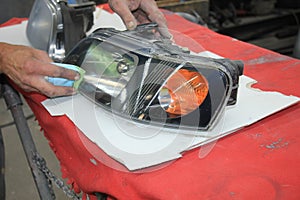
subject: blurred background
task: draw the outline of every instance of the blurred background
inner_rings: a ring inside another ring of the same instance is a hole
[[[171,10],[198,24],[204,25],[213,30],[219,33],[230,36],[243,41],[286,55],[300,58],[299,52],[296,52],[295,48],[300,41],[297,40],[300,24],[300,0],[195,0],[187,1],[165,0],[167,1],[159,0],[157,4],[161,7]]]

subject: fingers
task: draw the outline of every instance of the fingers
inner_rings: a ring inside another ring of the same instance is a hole
[[[133,12],[132,12],[134,16],[138,22],[139,24],[143,24],[151,22],[148,17],[146,13],[143,11],[139,9],[140,10],[137,10]]]
[[[57,66],[53,64],[41,62],[39,61],[32,61],[34,62],[30,62],[29,66],[26,66],[29,72],[30,70],[28,68],[33,68],[38,71],[34,71],[27,77],[29,78],[22,81],[26,84],[26,86],[32,87],[32,91],[37,91],[44,94],[49,97],[72,95],[77,92],[72,87],[56,86],[48,82],[45,78],[46,77],[54,77],[65,78],[71,80],[75,80],[79,79],[79,75],[76,71]]]
[[[119,14],[125,24],[127,28],[127,29],[132,30],[137,27],[137,23],[142,23],[155,22],[158,24],[160,32],[163,36],[168,38],[172,38],[172,36],[168,30],[167,26],[167,22],[163,14],[159,9],[157,6],[156,2],[153,0],[110,0],[109,3],[111,8],[118,14]]]
[[[122,19],[127,28],[127,29],[132,30],[137,27],[137,22],[131,11],[131,9],[136,9],[135,7],[131,6],[130,6],[128,2],[123,0],[110,0],[109,3],[109,4],[113,11],[117,13]]]
[[[71,87],[55,86],[50,83],[46,81],[44,77],[40,76],[41,77],[35,77],[26,81],[20,85],[21,84],[18,84],[20,88],[21,88],[25,91],[30,92],[37,92],[43,94],[48,97],[54,97],[63,96],[72,95],[76,93],[76,91],[75,89]]]
[[[29,83],[31,85],[36,86],[38,87],[33,88],[33,92],[35,90],[39,92],[40,93],[44,94],[49,97],[56,97],[61,96],[72,95],[76,93],[76,91],[74,88],[70,87],[60,86],[56,86],[48,82],[45,78],[46,77],[39,77],[41,78],[33,79],[33,82]]]
[[[164,16],[157,6],[156,2],[151,0],[141,0],[140,6],[141,10],[143,10],[147,15],[150,20],[157,23],[162,26],[167,26],[167,22]]]
[[[28,72],[33,71],[33,74],[36,69],[36,73],[38,73],[45,76],[58,77],[65,78],[71,80],[75,80],[79,78],[79,74],[73,70],[68,69],[61,67],[58,66],[52,63],[53,61],[51,60],[46,52],[39,50],[33,49],[34,53],[33,54],[33,59],[29,59],[24,63],[24,67]]]
[[[32,71],[29,70],[30,73],[26,73],[21,75],[21,76],[18,75],[14,77],[10,77],[19,87],[26,91],[31,92],[38,92],[45,95],[49,97],[72,95],[76,93],[76,90],[72,87],[70,87],[56,86],[52,84],[45,79],[46,76],[61,77],[63,77],[69,79],[74,80],[74,73],[75,73],[77,77],[77,73],[72,70],[62,69],[54,65],[50,64],[45,64],[39,65],[39,66],[41,70],[39,71],[35,71],[36,69]],[[32,68],[38,68],[33,66],[32,64]]]
[[[54,64],[39,62],[41,63],[36,63],[30,67],[34,67],[39,69],[39,74],[45,76],[54,77],[65,78],[71,80],[78,80],[79,78],[79,73],[73,70],[61,67]],[[34,66],[34,65],[38,65],[39,66]]]
[[[173,37],[169,31],[169,30],[165,23],[163,22],[158,22],[160,23],[155,22],[158,24],[158,29],[160,34],[166,38],[171,39]],[[150,23],[149,18],[147,18],[145,17],[145,13],[141,13],[143,12],[140,10],[136,10],[138,11],[134,12],[134,15],[139,22],[144,23]]]
[[[154,1],[142,0],[141,3],[141,8],[147,15],[150,20],[150,21],[155,22],[158,24],[159,30],[162,35],[167,38],[172,38],[172,36],[168,29],[167,25],[167,21],[165,17],[162,12],[161,12],[157,6],[156,2]]]

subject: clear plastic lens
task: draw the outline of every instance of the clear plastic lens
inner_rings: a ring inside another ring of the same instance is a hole
[[[121,91],[123,90],[133,74],[138,62],[138,57],[135,55],[117,48],[114,46],[103,43],[99,43],[96,41],[91,44],[88,49],[86,54],[84,55],[84,59],[80,65],[86,72],[84,79],[85,82],[91,85],[95,88],[104,92],[114,97],[118,96]]]
[[[169,113],[171,117],[175,117],[185,115],[193,111],[200,106],[205,99],[208,93],[209,88],[207,79],[199,73],[195,71],[190,71],[186,69],[181,69],[174,73],[166,83],[161,90],[159,94],[159,101],[162,107]]]
[[[215,122],[218,118],[220,113],[228,103],[231,93],[233,80],[238,80],[240,70],[237,65],[225,59],[213,59],[195,56],[184,53],[179,49],[172,47],[167,43],[156,41],[156,43],[145,38],[138,32],[124,32],[124,34],[116,35],[116,31],[109,29],[100,29],[90,37],[82,41],[68,56],[64,62],[74,64],[80,66],[86,70],[84,80],[79,88],[79,92],[98,105],[116,114],[126,118],[136,120],[142,123],[160,124],[169,127],[177,128],[175,127],[195,128],[203,130],[208,130]],[[108,40],[107,35],[111,35]],[[141,39],[141,43],[136,41]],[[233,97],[233,102],[237,99]],[[177,56],[176,52],[180,52]]]

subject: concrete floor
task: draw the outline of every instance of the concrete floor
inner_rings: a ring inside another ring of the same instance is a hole
[[[6,165],[5,169],[6,189],[6,200],[35,200],[39,199],[39,197],[28,165],[25,156],[17,131],[14,125],[10,125],[1,129],[2,131],[5,149],[5,159]],[[54,154],[48,145],[47,141],[40,130],[40,128],[34,118],[30,118],[28,122],[34,140],[39,153],[46,159],[47,165],[51,170],[55,174],[61,178],[59,163]],[[13,121],[10,113],[7,109],[3,98],[0,98],[0,125],[1,127],[5,124],[9,123]],[[56,199],[61,200],[69,199],[59,188],[58,190],[54,184],[53,186],[56,197]],[[32,115],[32,113],[25,101],[24,109],[25,115],[26,116]]]

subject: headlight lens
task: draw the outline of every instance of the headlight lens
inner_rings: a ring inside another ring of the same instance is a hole
[[[202,104],[206,97],[208,93],[209,88],[208,83],[205,77],[198,72],[192,71],[185,69],[180,69],[175,73],[173,74],[160,91],[159,95],[159,99],[161,106],[165,109],[167,113],[169,113],[171,118],[172,118],[188,114],[197,108]]]
[[[156,124],[174,128],[183,127],[190,129],[195,129],[207,130],[213,126],[215,122],[223,111],[225,106],[231,102],[235,103],[238,83],[238,78],[242,73],[242,67],[228,60],[213,59],[190,55],[177,49],[172,49],[169,44],[164,48],[165,43],[153,42],[142,38],[134,33],[128,32],[120,32],[110,29],[100,29],[91,36],[81,41],[67,56],[64,62],[81,66],[86,72],[83,82],[79,88],[79,91],[95,103],[113,113],[138,122]]]

